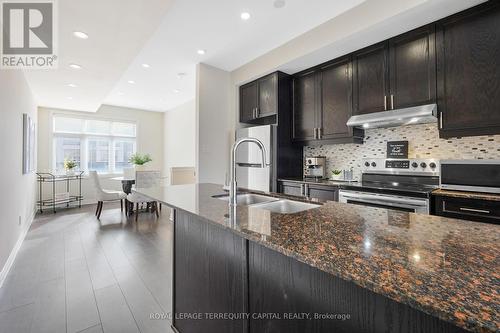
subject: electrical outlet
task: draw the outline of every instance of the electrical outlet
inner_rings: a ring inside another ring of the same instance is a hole
[[[18,225],[21,226],[22,222],[21,216],[19,216],[18,219]]]

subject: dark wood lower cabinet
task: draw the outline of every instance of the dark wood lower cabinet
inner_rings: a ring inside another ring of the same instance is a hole
[[[221,227],[209,223],[193,215],[177,211],[174,230],[174,327],[180,333],[219,333],[223,332],[260,333],[333,333],[369,333],[461,333],[465,331],[441,320],[341,279],[255,243],[248,241]],[[209,318],[215,314],[243,314],[247,315],[242,319],[229,320]]]
[[[303,185],[302,183],[294,182],[282,182],[284,181],[280,182],[278,188],[279,192],[284,194],[296,196],[304,196],[304,190]]]
[[[201,314],[201,318],[174,319],[174,326],[181,333],[199,333],[243,332],[247,324],[247,320],[211,320],[205,316],[211,313],[242,313],[247,312],[246,267],[247,241],[221,228],[199,220],[196,216],[178,211],[176,211],[174,231],[174,312],[177,316]]]
[[[254,320],[250,322],[250,333],[274,333],[278,332],[295,333],[352,333],[361,332],[408,333],[416,332],[427,333],[462,333],[466,331],[405,305],[401,304],[349,282],[313,268],[303,263],[257,244],[249,242],[249,308],[252,313],[278,313],[283,315],[280,319],[272,319]],[[284,321],[283,314],[295,314],[307,313],[314,319],[314,315],[337,315],[337,319],[311,320],[290,319]]]
[[[278,188],[279,192],[284,194],[296,196],[307,196],[308,198],[324,200],[333,201],[338,201],[338,194],[339,190],[338,187],[326,185],[324,185],[287,181],[280,181]]]
[[[469,198],[460,198],[444,196],[433,196],[433,211],[434,215],[480,222],[483,222],[496,224],[500,224],[500,201],[492,201]]]
[[[338,201],[338,194],[339,190],[337,187],[329,186],[323,186],[319,185],[307,184],[307,187],[308,197],[318,199],[332,201]]]

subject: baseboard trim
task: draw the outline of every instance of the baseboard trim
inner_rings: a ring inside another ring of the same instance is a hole
[[[17,255],[34,220],[37,210],[35,209],[32,214],[29,218],[22,231],[20,236],[17,241],[8,258],[5,264],[0,273],[0,288],[1,288],[14,262]]]

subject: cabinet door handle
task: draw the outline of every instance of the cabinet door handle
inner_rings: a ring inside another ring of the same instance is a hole
[[[259,116],[259,107],[254,108],[256,109],[256,118],[260,117]]]
[[[313,133],[314,139],[318,139],[317,132],[317,128],[314,128],[313,131],[314,135]]]
[[[304,184],[302,184],[300,185],[301,191],[301,195],[305,195],[305,189],[304,191],[305,187]]]
[[[318,128],[318,139],[322,139],[322,128]]]
[[[304,184],[304,196],[308,197],[309,195],[309,189],[308,184]]]
[[[394,110],[394,96],[392,93],[390,97],[391,101],[391,109]]]
[[[490,214],[490,211],[488,210],[476,209],[460,207],[461,212],[462,211],[473,212],[479,213]]]
[[[384,95],[384,111],[388,110],[387,109],[387,97],[388,96]]]
[[[443,127],[443,114],[441,110],[440,112],[440,129],[444,128]]]

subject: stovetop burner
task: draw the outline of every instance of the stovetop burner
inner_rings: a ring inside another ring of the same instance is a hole
[[[400,183],[396,182],[386,183],[366,181],[361,183],[362,188],[363,187],[378,188],[385,189],[398,190],[416,192],[428,192],[434,190],[439,186],[435,185],[413,184]]]
[[[439,161],[431,159],[406,159],[402,160],[390,159],[365,159],[363,162],[364,167],[362,175],[362,182],[355,184],[351,184],[343,186],[344,189],[406,196],[421,197],[429,197],[431,192],[439,186]]]
[[[432,191],[438,188],[438,185],[428,185],[410,184],[394,182],[388,183],[368,181],[363,181],[360,183],[343,185],[342,188],[351,190],[390,194],[406,196],[423,197],[429,197]]]

